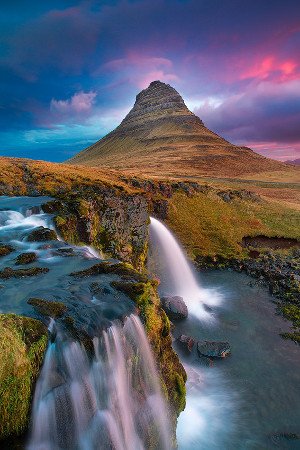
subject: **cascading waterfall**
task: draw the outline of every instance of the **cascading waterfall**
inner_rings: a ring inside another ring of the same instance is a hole
[[[172,234],[165,225],[155,218],[151,217],[150,234],[151,232],[152,242],[157,243],[158,251],[158,255],[164,262],[163,267],[169,278],[168,294],[182,296],[188,307],[189,312],[201,319],[209,318],[212,316],[205,310],[205,305],[217,305],[220,301],[220,295],[215,291],[202,288],[197,281],[192,268],[191,268],[183,251],[178,243]]]
[[[134,314],[126,318],[123,326],[116,322],[99,337],[94,338],[94,356],[91,362],[83,345],[72,341],[58,329],[54,341],[48,347],[43,368],[36,387],[33,407],[31,435],[27,450],[62,450],[73,449],[92,450],[96,449],[133,450],[143,450],[154,444],[160,450],[169,449],[171,440],[166,407],[160,389],[159,381],[150,347],[140,320]]]

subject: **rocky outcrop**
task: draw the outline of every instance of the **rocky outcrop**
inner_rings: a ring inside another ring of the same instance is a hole
[[[161,303],[163,308],[168,316],[171,320],[179,320],[186,319],[188,316],[188,310],[186,305],[182,297],[178,296],[171,296],[173,297],[167,296],[169,297],[162,297],[161,299]]]
[[[43,359],[47,343],[47,329],[42,323],[37,320],[12,314],[0,314],[0,419],[0,447],[3,448],[13,448],[1,442],[1,441],[9,436],[20,435],[28,426],[30,406],[32,398],[34,384],[37,378]]]
[[[144,196],[124,194],[117,195],[113,190],[107,189],[97,195],[91,195],[79,197],[71,195],[60,201],[54,201],[42,206],[45,213],[50,211],[55,214],[54,220],[59,233],[64,240],[70,243],[91,245],[102,252],[108,257],[113,257],[132,264],[136,268],[141,269],[144,265],[148,247],[148,225],[149,219],[147,202]]]

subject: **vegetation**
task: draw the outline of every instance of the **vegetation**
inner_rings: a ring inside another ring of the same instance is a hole
[[[162,308],[160,302],[156,289],[156,282],[149,281],[145,282],[129,282],[125,277],[125,280],[111,283],[113,287],[127,294],[130,298],[134,300],[139,310],[141,318],[145,326],[146,331],[157,361],[161,375],[161,380],[168,403],[173,407],[173,420],[175,421],[177,416],[185,408],[185,399],[186,391],[185,386],[186,378],[186,374],[176,354],[172,349],[172,342],[170,334],[170,323],[168,318]]]
[[[47,328],[40,322],[30,318],[18,316],[13,314],[0,314],[0,415],[1,419],[0,424],[0,441],[10,435],[14,435],[21,434],[27,427],[34,383],[38,375],[43,359],[47,343]]]
[[[241,244],[243,236],[254,236],[260,234],[267,236],[287,237],[300,239],[300,211],[282,206],[276,203],[258,202],[243,200],[237,198],[229,202],[225,201],[213,192],[208,194],[199,193],[190,197],[183,193],[175,192],[169,201],[167,223],[186,248],[191,257],[195,259],[198,255],[211,256],[219,255],[226,258],[239,257],[246,254],[246,250],[242,248]]]
[[[41,315],[49,317],[54,318],[54,319],[59,318],[64,315],[64,314],[67,310],[67,307],[61,302],[53,301],[49,301],[44,299],[38,298],[31,298],[26,302],[29,304],[33,306]]]

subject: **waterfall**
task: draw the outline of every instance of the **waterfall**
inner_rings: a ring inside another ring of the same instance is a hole
[[[57,329],[55,340],[49,345],[42,370],[36,386],[33,406],[31,435],[27,450],[92,450],[96,449],[111,450],[144,450],[154,445],[161,450],[169,450],[171,440],[166,407],[160,389],[159,381],[150,347],[140,320],[135,315],[129,315],[122,326],[119,322],[114,324],[98,337],[94,338],[94,357],[91,359],[82,345],[69,339],[61,330]]]
[[[192,268],[189,264],[183,251],[175,238],[165,225],[151,216],[150,220],[151,224],[150,229],[152,244],[156,245],[158,249],[158,257],[164,261],[163,266],[168,278],[168,294],[182,296],[188,307],[189,312],[201,319],[210,318],[210,314],[205,310],[205,305],[217,305],[220,301],[220,296],[215,290],[205,289],[201,287],[196,277]]]

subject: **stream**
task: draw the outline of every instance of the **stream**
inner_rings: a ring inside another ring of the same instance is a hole
[[[112,287],[111,282],[119,279],[118,275],[110,273],[83,278],[69,277],[72,272],[86,269],[99,262],[102,256],[89,247],[69,245],[59,239],[45,242],[32,242],[29,238],[31,232],[39,226],[54,229],[51,215],[42,213],[41,205],[51,199],[44,197],[0,197],[0,242],[11,245],[14,251],[1,258],[1,267],[24,268],[15,264],[17,256],[25,252],[36,252],[37,260],[28,266],[49,269],[47,273],[20,279],[12,278],[0,280],[0,312],[22,314],[40,318],[27,301],[32,297],[58,301],[66,305],[75,325],[85,330],[93,339],[95,354],[91,362],[85,349],[52,320],[48,325],[52,338],[47,350],[43,367],[36,386],[29,440],[26,447],[30,450],[146,450],[154,429],[158,439],[160,450],[171,448],[171,437],[164,398],[160,391],[159,381],[149,344],[132,300]],[[159,295],[182,295],[188,307],[190,316],[185,320],[176,322],[173,332],[174,346],[187,372],[187,403],[178,420],[177,437],[179,450],[237,450],[300,449],[300,440],[295,437],[300,435],[300,347],[280,337],[278,333],[289,330],[289,323],[277,314],[272,298],[266,289],[247,276],[229,271],[210,271],[198,273],[191,267],[180,246],[165,225],[151,217],[150,236],[149,271],[160,278]],[[195,349],[190,353],[182,348],[176,339],[182,334],[192,336],[195,340],[228,341],[231,347],[231,356],[211,363],[199,358]]]
[[[189,318],[175,322],[174,341],[173,345],[183,363],[188,375],[186,408],[179,417],[177,431],[179,450],[218,450],[222,449],[233,450],[300,449],[300,348],[292,341],[282,339],[278,334],[289,330],[289,322],[277,315],[274,300],[265,287],[259,287],[255,280],[243,274],[230,271],[214,271],[196,272],[188,263],[180,246],[166,227],[155,219],[151,218],[151,245],[149,263],[149,269],[159,277],[161,283],[159,287],[160,295],[182,295],[189,309]],[[175,340],[182,334],[193,337],[196,341],[201,340],[230,342],[232,354],[227,358],[215,360],[211,366],[199,358],[195,349],[190,353]],[[182,258],[186,259],[184,264],[177,264]],[[299,438],[294,439],[295,433]]]

